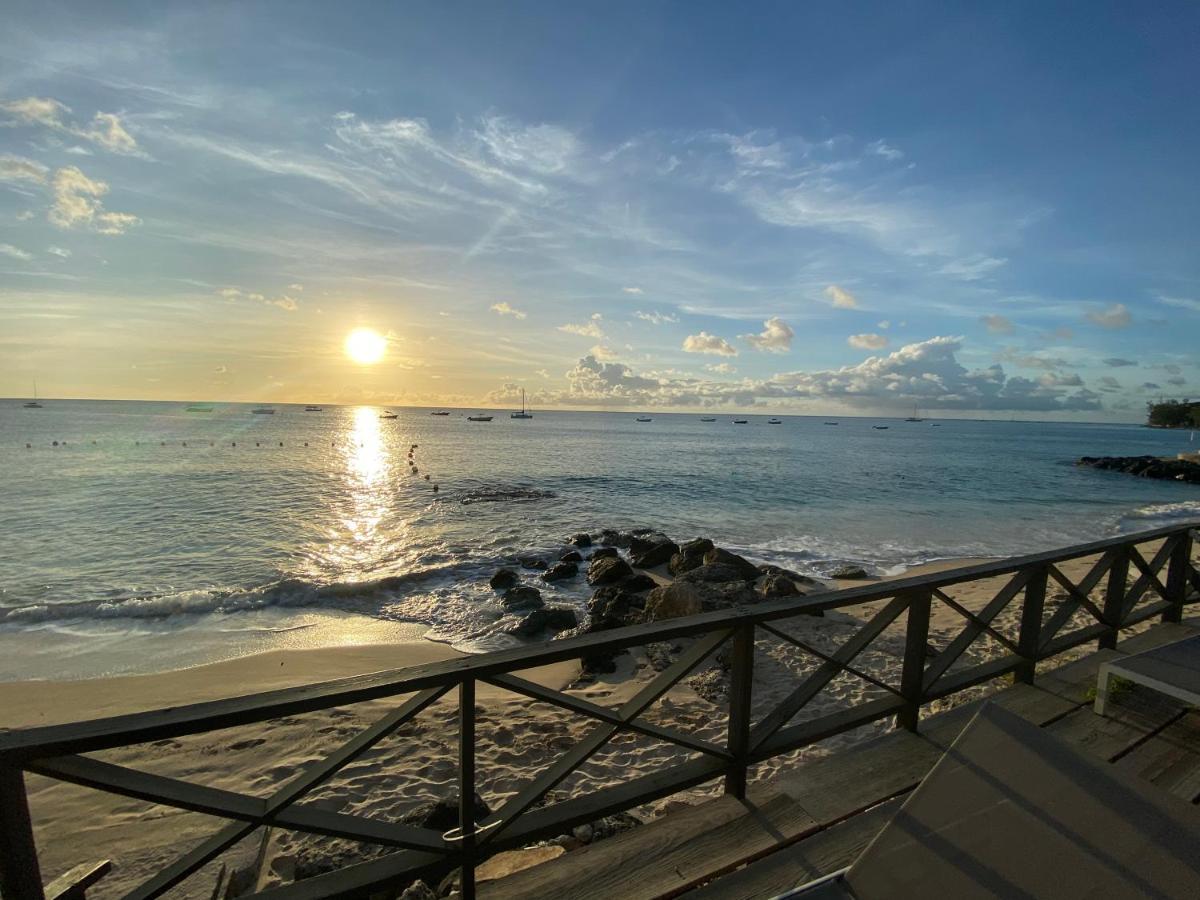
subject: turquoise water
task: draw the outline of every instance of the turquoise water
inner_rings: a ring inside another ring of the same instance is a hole
[[[815,573],[852,560],[884,573],[932,559],[1004,555],[1057,546],[1200,515],[1200,488],[1073,467],[1079,455],[1169,454],[1188,449],[1189,434],[1126,426],[941,420],[920,422],[792,417],[773,427],[764,415],[735,426],[729,414],[703,424],[699,415],[653,413],[653,422],[637,423],[633,414],[536,412],[534,419],[468,423],[461,409],[439,418],[423,410],[397,409],[398,419],[379,419],[379,408],[278,406],[275,415],[253,415],[249,405],[219,405],[212,413],[187,413],[179,403],[50,401],[39,411],[8,400],[0,406],[0,534],[0,678],[59,677],[168,668],[274,647],[380,640],[415,631],[466,649],[491,649],[511,643],[486,579],[497,566],[527,552],[551,554],[575,531],[653,526],[681,539],[705,535],[752,557]],[[543,591],[551,598],[582,605],[588,593],[581,580]],[[412,443],[419,475],[411,475],[406,456]]]

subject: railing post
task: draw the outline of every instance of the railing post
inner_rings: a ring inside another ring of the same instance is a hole
[[[732,638],[731,672],[729,693],[728,748],[733,757],[725,782],[725,792],[741,799],[745,799],[747,787],[747,777],[751,715],[754,656],[755,626],[753,622],[745,622],[738,626]]]
[[[469,674],[459,684],[459,819],[462,839],[461,846],[461,867],[460,871],[461,893],[462,900],[475,900],[475,846],[476,842],[475,803],[475,681]]]
[[[1172,604],[1162,615],[1162,622],[1181,622],[1189,587],[1189,571],[1191,566],[1192,540],[1190,529],[1185,529],[1177,538],[1177,542],[1170,556],[1166,586],[1168,596],[1163,598]]]
[[[923,693],[923,684],[928,638],[932,592],[927,589],[918,589],[911,593],[907,611],[906,640],[901,681],[901,693],[907,703],[897,716],[897,726],[916,732]]]
[[[1104,618],[1109,630],[1100,637],[1098,643],[1099,649],[1115,649],[1120,629],[1123,609],[1128,587],[1128,573],[1130,561],[1129,548],[1126,544],[1119,549],[1109,569],[1103,609]]]
[[[1041,640],[1040,638],[1048,576],[1048,568],[1040,565],[1026,584],[1018,640],[1018,651],[1023,660],[1015,673],[1016,680],[1029,684],[1033,684]]]
[[[23,774],[19,768],[0,765],[0,895],[5,900],[43,900],[44,895]]]

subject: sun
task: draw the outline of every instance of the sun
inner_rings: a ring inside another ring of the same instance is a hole
[[[387,347],[387,339],[371,328],[356,328],[346,336],[344,343],[344,349],[347,356],[356,363],[363,365],[369,365],[377,363],[384,357]]]

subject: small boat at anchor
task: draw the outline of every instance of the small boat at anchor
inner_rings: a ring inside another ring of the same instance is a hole
[[[642,423],[647,423],[652,421],[652,417],[637,417],[635,421]]]
[[[260,407],[252,409],[251,413],[257,415],[274,415],[276,411],[273,407]]]
[[[748,419],[734,419],[733,424],[737,425],[741,425],[748,424]]]
[[[447,411],[435,411],[430,413],[431,416],[448,416],[451,414]]]
[[[494,417],[489,415],[466,416],[467,421],[478,422],[488,422],[492,421]]]
[[[214,409],[213,405],[209,404],[193,404],[186,407],[185,411],[189,413],[211,413]]]
[[[306,405],[304,411],[307,412],[318,412],[323,411],[323,407],[312,405]]]
[[[769,425],[782,425],[782,420],[775,418],[770,418],[767,423]]]
[[[883,425],[876,425],[871,427],[876,430],[888,430],[889,426]]]
[[[380,419],[398,419],[398,414],[388,411],[379,416]]]
[[[716,421],[716,417],[701,417],[700,422],[711,423]]]

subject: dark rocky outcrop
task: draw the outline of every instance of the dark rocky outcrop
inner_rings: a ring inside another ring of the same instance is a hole
[[[743,571],[738,568],[722,564],[706,564],[685,572],[678,576],[676,581],[696,584],[707,583],[745,582],[751,580],[743,576]]]
[[[593,559],[590,564],[587,575],[589,585],[601,585],[614,583],[622,580],[633,574],[629,564],[619,557],[605,557],[598,559]]]
[[[401,822],[407,825],[430,829],[442,833],[459,826],[459,796],[457,792],[452,792],[434,801],[423,804],[403,816]],[[476,793],[474,800],[476,821],[481,821],[489,815],[491,810],[482,798]]]
[[[1200,484],[1200,464],[1184,460],[1151,456],[1140,456],[1136,457],[1082,457],[1076,464],[1080,466],[1119,472],[1146,478],[1179,481],[1192,484]]]
[[[718,565],[727,566],[738,571],[742,579],[747,581],[756,579],[760,574],[756,566],[741,556],[721,548],[713,547],[704,554],[703,561],[704,565]]]
[[[764,564],[757,567],[758,571],[763,575],[783,575],[790,579],[798,585],[802,585],[816,587],[822,586],[822,583],[817,579],[771,564]]]
[[[531,586],[521,585],[507,590],[502,596],[501,601],[506,610],[525,610],[539,608],[544,604],[539,590]]]
[[[712,540],[701,538],[681,544],[677,553],[672,556],[668,563],[668,571],[674,576],[698,567],[704,563],[704,555],[714,547]]]
[[[649,568],[668,563],[674,554],[679,553],[679,546],[668,537],[660,532],[650,532],[642,535],[634,535],[630,544],[630,557],[633,565],[640,568]]]
[[[578,627],[579,622],[574,609],[564,606],[543,606],[530,612],[518,623],[506,629],[506,633],[520,637],[533,637],[546,632],[560,632]]]
[[[785,575],[777,574],[767,574],[757,584],[757,590],[765,598],[774,599],[803,596],[803,592],[799,590],[793,580]]]
[[[570,539],[569,543],[577,547],[590,547],[592,543],[592,539],[590,535],[586,533],[577,533]]]
[[[599,588],[588,602],[589,617],[588,624],[588,631],[597,631],[606,630],[640,622],[645,600],[641,595],[624,589],[621,583]]]
[[[499,590],[506,590],[518,584],[519,578],[516,572],[509,568],[501,568],[494,573],[489,582],[490,586],[494,589]]]
[[[830,572],[830,577],[834,579],[855,580],[865,579],[870,577],[868,572],[861,566],[855,565],[843,565]]]
[[[619,551],[614,547],[602,547],[594,550],[589,557],[590,560],[615,557],[619,556]]]
[[[569,579],[578,575],[579,570],[578,566],[575,562],[567,561],[565,562],[559,562],[550,567],[542,576],[543,580],[550,582]]]
[[[561,562],[573,562],[578,563],[583,561],[583,556],[578,550],[570,550],[563,553],[559,558]]]
[[[518,557],[518,561],[522,568],[536,570],[544,570],[548,568],[547,561],[539,557],[527,555]]]
[[[697,585],[677,582],[671,584],[654,588],[647,597],[644,612],[645,620],[651,622],[697,614],[703,611],[704,592]]]
[[[608,547],[619,547],[623,548],[630,547],[631,535],[627,533],[611,529],[603,529],[599,536],[599,543]]]
[[[619,582],[620,586],[627,591],[636,592],[643,592],[652,590],[659,585],[652,577],[644,573],[633,573],[632,575]]]

